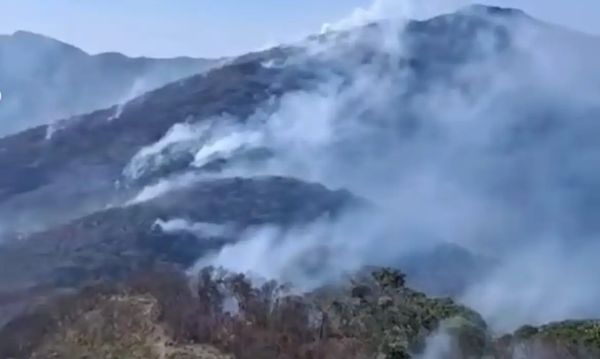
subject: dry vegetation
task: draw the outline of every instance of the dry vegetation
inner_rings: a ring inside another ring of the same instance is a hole
[[[428,337],[442,328],[451,336],[452,352],[447,359],[474,358],[512,359],[515,354],[525,358],[547,359],[570,358],[595,358],[590,351],[574,350],[586,346],[597,347],[598,325],[590,322],[573,322],[538,328],[527,327],[510,336],[494,341],[488,336],[485,324],[478,314],[447,299],[433,299],[405,287],[403,274],[392,270],[382,269],[357,275],[344,286],[325,288],[301,295],[293,295],[289,287],[271,281],[254,287],[245,276],[206,268],[190,283],[187,277],[175,270],[161,270],[135,277],[120,285],[94,285],[76,294],[64,295],[9,323],[0,333],[0,358],[78,358],[211,359],[234,358],[244,359],[269,358],[301,359],[350,358],[403,359],[423,351]]]

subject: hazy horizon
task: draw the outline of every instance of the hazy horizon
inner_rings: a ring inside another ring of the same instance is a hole
[[[406,0],[348,0],[324,3],[316,0],[304,0],[301,6],[278,0],[262,0],[254,2],[237,2],[233,0],[212,1],[208,0],[181,0],[175,4],[152,0],[125,0],[118,2],[82,2],[74,0],[55,0],[51,3],[38,0],[0,0],[0,13],[5,15],[0,27],[0,34],[10,34],[20,30],[28,31],[51,37],[78,47],[92,54],[107,52],[120,52],[130,56],[169,57],[185,56],[213,58],[240,54],[278,43],[294,41],[319,31],[324,24],[350,17],[359,9],[368,9],[373,2],[385,4],[387,9],[412,6],[413,17],[425,17],[447,12],[470,3],[482,3],[519,8],[539,19],[591,34],[600,34],[600,25],[594,21],[594,14],[600,14],[600,2],[592,0],[576,0],[568,3],[563,1],[517,0],[431,0],[417,3]],[[383,16],[399,15],[387,10]]]

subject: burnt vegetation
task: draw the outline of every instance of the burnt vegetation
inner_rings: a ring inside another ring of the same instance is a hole
[[[423,349],[426,336],[436,330],[445,319],[459,317],[481,330],[477,348],[464,348],[468,350],[483,350],[486,344],[485,325],[477,314],[448,300],[430,299],[403,286],[403,275],[391,270],[379,270],[371,277],[355,279],[346,287],[323,288],[301,295],[295,294],[290,286],[270,281],[254,286],[246,276],[206,267],[191,282],[180,272],[169,269],[137,276],[119,285],[97,285],[85,288],[78,293],[63,295],[10,322],[0,333],[0,358],[18,358],[67,357],[76,353],[90,357],[107,357],[106,347],[129,353],[144,353],[150,358],[161,357],[155,346],[144,340],[162,332],[165,345],[176,351],[184,347],[205,345],[237,358],[369,358],[377,354],[387,358],[408,358],[412,353]]]

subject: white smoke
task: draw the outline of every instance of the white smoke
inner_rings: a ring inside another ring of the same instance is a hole
[[[463,299],[466,304],[478,309],[493,325],[495,329],[502,332],[513,331],[523,324],[540,325],[553,321],[560,321],[568,319],[585,319],[598,318],[597,301],[600,296],[600,288],[596,283],[597,256],[600,251],[598,243],[586,244],[582,246],[546,237],[541,243],[524,246],[513,253],[485,280],[471,288]]]
[[[267,148],[273,156],[257,164],[230,162],[219,175],[281,174],[318,182],[333,188],[344,187],[372,202],[374,208],[330,222],[322,221],[302,228],[261,228],[248,231],[239,242],[198,261],[198,267],[213,265],[313,287],[369,264],[390,264],[413,251],[449,242],[495,258],[499,264],[489,274],[469,288],[462,299],[484,315],[494,328],[503,332],[522,324],[599,315],[600,285],[593,280],[594,258],[599,253],[594,232],[594,184],[597,180],[598,126],[593,119],[600,105],[600,82],[596,74],[600,41],[572,41],[579,36],[515,15],[490,19],[491,30],[478,33],[470,29],[470,18],[493,16],[479,13],[480,9],[467,9],[452,18],[436,18],[435,26],[451,28],[459,33],[421,33],[406,29],[406,17],[456,6],[459,2],[438,3],[428,7],[395,3],[402,10],[395,13],[378,0],[373,6],[329,27],[327,39],[305,42],[304,54],[287,60],[299,67],[309,62],[323,72],[320,86],[290,93],[269,102],[249,118],[228,120],[206,132],[195,124],[181,125],[135,157],[132,174],[153,166],[183,150],[194,157],[190,167],[202,167],[215,158],[231,159],[252,149]],[[343,34],[332,31],[364,24],[390,13],[396,19],[375,28],[362,28]],[[451,63],[434,69],[446,73],[439,78],[416,75],[420,62]],[[146,189],[136,200],[146,199],[168,190],[173,182],[162,182]],[[451,55],[466,41],[472,48],[466,59],[455,60]],[[430,49],[411,46],[411,41],[431,41],[439,54]],[[362,59],[373,52],[383,55],[369,62]],[[404,64],[416,56],[416,71]],[[508,30],[509,45],[497,27]],[[509,53],[497,49],[512,45]]]
[[[437,332],[431,335],[427,340],[424,352],[416,357],[419,359],[438,359],[451,358],[455,357],[455,349],[453,345],[453,340],[452,336],[442,329]]]
[[[176,218],[167,220],[157,219],[153,225],[166,233],[188,232],[202,238],[226,237],[232,234],[232,229],[229,225],[200,222],[190,222],[189,220],[181,218]]]
[[[233,272],[244,273],[254,278],[275,279],[283,283],[294,283],[298,289],[309,290],[340,279],[343,275],[351,273],[375,261],[381,263],[391,262],[399,256],[421,246],[413,242],[403,242],[398,238],[389,238],[378,232],[381,226],[376,219],[365,224],[363,213],[352,213],[333,223],[326,219],[319,220],[313,224],[285,229],[270,226],[253,228],[246,231],[237,242],[228,245],[218,252],[201,259],[196,265],[196,270],[209,265],[226,269]],[[381,247],[394,248],[394,250],[386,253],[381,251]]]
[[[212,139],[201,147],[196,153],[194,157],[193,166],[200,168],[208,164],[215,159],[222,158],[228,159],[237,151],[259,147],[262,140],[260,134],[250,131],[240,130],[242,131],[234,131]]]
[[[159,168],[172,160],[172,157],[178,153],[195,149],[203,138],[205,133],[209,129],[210,123],[192,124],[185,122],[173,125],[161,139],[151,145],[142,148],[131,160],[122,173],[127,179],[132,180],[138,179],[148,172]]]
[[[130,88],[125,94],[117,103],[114,114],[108,117],[107,121],[112,121],[120,118],[128,102],[140,96],[145,92],[152,88],[152,85],[147,83],[146,77],[139,77],[141,78],[136,78]]]
[[[449,13],[475,2],[470,0],[428,0],[424,1],[406,0],[375,0],[367,6],[354,8],[348,16],[334,22],[322,24],[321,33],[324,34],[334,31],[340,31],[347,30],[383,20],[393,22],[397,24],[401,23],[414,19],[424,19],[446,13]]]
[[[414,5],[412,1],[396,0],[376,0],[367,7],[358,7],[353,10],[349,16],[332,23],[326,23],[322,25],[321,33],[325,34],[334,31],[338,31],[347,30],[385,19],[393,18],[394,21],[403,21],[409,18],[413,15],[413,7]]]
[[[149,201],[164,195],[174,190],[184,188],[200,180],[202,177],[192,173],[186,173],[178,176],[161,179],[157,182],[148,185],[143,188],[129,200],[125,201],[125,205],[133,205]]]

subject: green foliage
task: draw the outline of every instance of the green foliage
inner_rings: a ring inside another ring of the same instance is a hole
[[[509,335],[492,342],[485,323],[479,314],[446,298],[432,298],[406,287],[402,273],[388,269],[376,270],[365,276],[357,274],[346,286],[327,287],[299,295],[291,295],[290,287],[272,282],[256,287],[244,276],[206,267],[190,284],[187,278],[177,271],[164,270],[144,274],[118,285],[97,285],[50,302],[11,323],[0,334],[0,358],[112,358],[177,359],[210,358],[264,359],[277,358],[318,359],[338,358],[359,359],[407,359],[416,357],[424,351],[428,338],[437,333],[448,334],[453,351],[453,358],[486,359],[511,359],[518,353],[529,358],[570,359],[600,357],[600,321],[570,321],[538,327],[526,326]]]
[[[590,320],[582,320],[578,321],[567,321],[549,324],[539,327],[535,327],[527,325],[520,328],[512,335],[506,336],[498,340],[496,345],[497,349],[496,358],[501,359],[505,359],[512,358],[515,352],[523,352],[533,358],[556,359],[584,359],[600,357],[600,321]]]
[[[485,323],[478,314],[467,308],[459,305],[448,299],[429,298],[423,294],[405,287],[405,278],[402,273],[388,268],[374,270],[370,276],[356,276],[348,294],[336,293],[327,300],[321,300],[319,304],[326,309],[329,319],[329,330],[337,335],[359,338],[366,343],[372,352],[378,353],[386,358],[408,358],[413,354],[422,351],[427,337],[439,329],[447,330],[457,342],[462,352],[482,354],[489,344]]]
[[[374,278],[379,285],[384,288],[399,288],[405,286],[405,275],[399,271],[389,268],[383,268],[372,273]]]
[[[568,321],[542,326],[536,335],[539,338],[551,340],[568,345],[592,347],[600,350],[600,321],[593,321]]]

